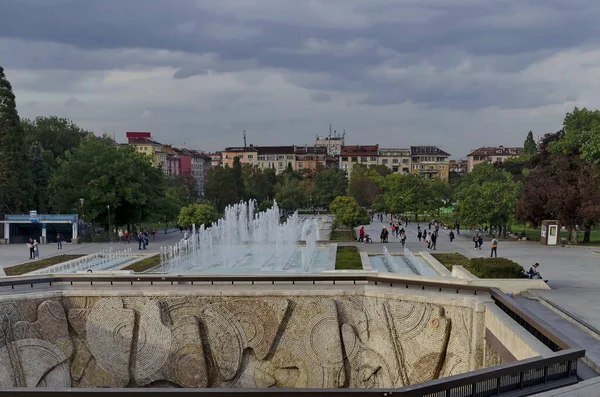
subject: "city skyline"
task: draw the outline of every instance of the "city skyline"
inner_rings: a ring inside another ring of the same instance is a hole
[[[108,2],[97,0],[5,0],[0,6],[0,58],[16,95],[21,117],[56,115],[69,118],[90,131],[120,135],[127,131],[151,131],[158,141],[212,152],[242,141],[241,130],[248,130],[249,141],[257,145],[304,144],[317,134],[326,136],[330,122],[339,131],[345,128],[350,141],[357,144],[379,143],[391,147],[434,144],[460,159],[471,149],[483,146],[521,146],[529,129],[537,136],[560,129],[564,115],[576,106],[594,108],[600,98],[595,75],[600,69],[597,28],[593,19],[600,7],[592,1],[550,2],[533,5],[511,0],[489,3],[460,0],[449,3],[437,0],[415,1],[364,0],[330,1],[181,1],[171,4],[158,0]]]

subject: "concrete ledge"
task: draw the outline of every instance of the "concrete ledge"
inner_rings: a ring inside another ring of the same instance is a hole
[[[520,326],[509,316],[494,304],[487,303],[485,313],[485,326],[511,354],[517,360],[522,360],[538,356],[548,357],[553,355],[553,352],[530,333]]]
[[[420,256],[441,276],[444,277],[453,277],[452,272],[451,272],[443,265],[428,252],[419,252]]]
[[[462,266],[458,265],[454,265],[452,268],[452,274],[451,272],[452,277],[453,277],[466,280],[474,280],[478,279],[478,278]]]
[[[498,288],[506,293],[519,294],[531,290],[548,290],[552,289],[542,280],[522,279],[481,279],[477,278],[473,280],[469,280],[469,284],[472,285]]]
[[[373,270],[372,266],[370,262],[369,256],[367,252],[359,252],[361,259],[363,270]]]

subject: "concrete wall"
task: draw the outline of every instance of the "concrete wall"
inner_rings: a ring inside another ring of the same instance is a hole
[[[443,265],[428,252],[420,252],[419,254],[440,276],[445,277],[453,277],[453,274]]]
[[[491,279],[493,278],[483,279],[478,278],[462,266],[453,266],[452,272],[452,276],[459,280],[467,282],[467,284],[472,285],[498,288],[506,293],[520,294],[529,290],[535,290],[539,289],[546,290],[552,289],[542,280],[536,279]]]
[[[493,335],[502,346],[514,359],[519,360],[540,356],[546,357],[552,355],[552,351],[544,345],[530,333],[520,326],[499,308],[492,303],[487,303],[485,313],[485,326]],[[506,357],[492,341],[488,341],[500,355]],[[507,361],[515,361],[513,360],[504,360]]]

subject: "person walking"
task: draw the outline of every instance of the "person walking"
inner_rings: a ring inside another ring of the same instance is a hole
[[[490,257],[496,257],[497,259],[497,251],[498,241],[495,237],[492,239],[491,246],[491,252]]]
[[[449,236],[451,243],[452,243],[455,237],[454,232],[451,230],[450,229]]]
[[[60,233],[57,233],[57,249],[60,250],[62,249],[62,237]]]
[[[29,259],[34,259],[34,244],[32,239],[30,237],[27,244],[27,245],[29,249],[29,253],[30,255]]]
[[[436,233],[432,233],[430,237],[431,243],[431,249],[436,250],[437,235]]]
[[[364,244],[365,231],[364,226],[361,226],[360,230],[359,231],[359,237],[358,242],[363,242]]]
[[[422,236],[422,232],[419,230],[417,234],[418,241],[421,242]]]
[[[35,258],[39,258],[39,245],[36,239],[33,240],[34,252],[34,256]]]
[[[478,240],[478,247],[480,251],[482,248],[483,243],[483,239],[482,235],[479,235]]]

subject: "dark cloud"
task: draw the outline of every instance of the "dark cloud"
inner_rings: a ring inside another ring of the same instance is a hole
[[[329,93],[325,92],[312,92],[310,95],[311,99],[315,102],[329,102],[331,99],[331,97]]]
[[[559,53],[599,48],[600,26],[596,20],[600,12],[600,2],[589,0],[554,0],[534,1],[512,0],[252,0],[180,0],[169,2],[162,0],[0,0],[0,63],[8,69],[38,74],[32,75],[15,73],[19,88],[32,96],[35,91],[46,96],[53,92],[62,95],[60,103],[71,108],[84,109],[104,94],[104,79],[115,71],[166,70],[173,84],[218,81],[224,93],[217,94],[219,86],[209,88],[214,102],[210,117],[232,118],[232,114],[271,116],[246,121],[265,131],[273,131],[296,121],[276,121],[265,96],[277,102],[307,101],[321,107],[344,103],[339,119],[350,118],[361,108],[407,107],[440,111],[472,111],[492,108],[526,110],[582,100],[580,92],[587,87],[578,83],[565,88],[564,81],[545,76],[547,70],[564,66],[546,61]],[[152,122],[196,113],[184,103],[171,107],[161,103],[153,107],[152,103],[130,104],[129,114],[145,114],[144,122]],[[212,126],[217,131],[232,131],[239,126],[233,121],[225,126]],[[184,130],[194,131],[198,121],[181,121]],[[597,66],[597,59],[586,59],[591,75]],[[26,103],[42,106],[43,100],[27,96]],[[275,95],[290,84],[300,89],[294,92],[288,87],[280,99]],[[99,120],[91,104],[88,119]],[[178,94],[174,91],[171,101],[176,102]],[[387,133],[390,127],[378,126]],[[227,75],[236,76],[229,80],[222,78]],[[169,91],[166,83],[161,89]]]

